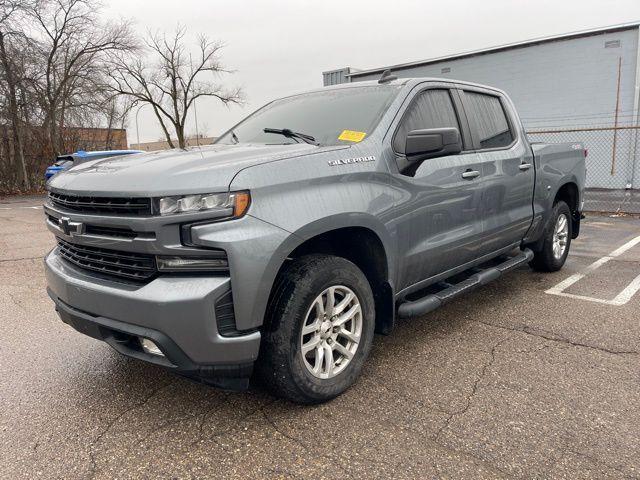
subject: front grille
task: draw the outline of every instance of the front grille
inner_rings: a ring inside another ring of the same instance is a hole
[[[152,278],[157,272],[155,257],[151,255],[118,251],[114,250],[71,244],[59,239],[58,243],[60,255],[69,262],[81,268],[120,278],[139,281],[146,281]]]
[[[93,235],[112,237],[116,237],[132,239],[138,237],[137,233],[129,229],[125,228],[111,227],[91,225],[86,225],[85,230],[86,234]]]
[[[120,197],[98,197],[69,195],[50,192],[49,199],[53,205],[71,211],[90,214],[109,214],[122,215],[145,216],[152,215],[151,198]]]
[[[138,237],[138,233],[128,228],[113,227],[92,225],[85,225],[84,233],[91,235],[105,236],[110,237],[117,237],[131,239]],[[60,226],[60,220],[56,217],[47,214],[48,220],[56,226]]]

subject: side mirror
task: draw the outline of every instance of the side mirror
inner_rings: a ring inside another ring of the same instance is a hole
[[[405,146],[405,154],[408,161],[419,161],[424,159],[456,154],[461,153],[463,148],[460,133],[457,128],[435,128],[429,129],[413,130],[407,134]]]

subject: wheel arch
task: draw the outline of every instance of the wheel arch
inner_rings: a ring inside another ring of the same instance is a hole
[[[386,334],[392,330],[395,322],[395,309],[393,279],[393,258],[391,254],[392,248],[390,240],[386,235],[386,230],[381,230],[375,221],[357,220],[351,215],[325,219],[304,226],[289,237],[296,242],[288,242],[285,248],[277,255],[279,264],[271,284],[270,301],[276,279],[292,261],[301,256],[314,253],[321,253],[339,256],[352,262],[360,268],[367,278],[373,291],[376,311],[376,332]]]
[[[563,183],[562,183],[556,192],[552,205],[556,205],[559,201],[563,201],[568,205],[571,212],[571,216],[572,238],[576,238],[579,234],[581,217],[580,206],[580,195],[577,183],[573,180],[570,179]]]

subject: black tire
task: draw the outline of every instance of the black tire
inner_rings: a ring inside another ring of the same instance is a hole
[[[544,231],[542,244],[539,250],[534,251],[534,258],[528,263],[534,270],[544,272],[552,272],[560,270],[564,265],[570,249],[572,233],[571,211],[567,204],[563,201],[558,201],[553,208],[552,214]],[[553,251],[554,235],[558,219],[561,215],[565,215],[567,220],[567,230],[566,245],[562,256],[556,257]]]
[[[320,403],[330,400],[347,390],[357,379],[371,348],[375,326],[375,311],[373,295],[368,280],[357,266],[344,258],[327,255],[313,254],[296,259],[278,278],[270,302],[263,330],[260,354],[256,367],[261,383],[275,395],[297,403],[308,404]],[[307,318],[307,313],[316,298],[328,288],[336,285],[341,285],[351,289],[360,303],[362,314],[362,328],[359,342],[353,356],[341,372],[332,378],[316,378],[304,364],[301,347],[301,330]]]

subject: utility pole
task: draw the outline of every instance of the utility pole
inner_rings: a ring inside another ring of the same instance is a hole
[[[619,57],[618,65],[617,82],[616,104],[615,111],[614,130],[613,135],[613,149],[612,153],[611,176],[615,175],[616,154],[617,142],[618,124],[619,108],[620,98],[621,76],[622,57]]]

